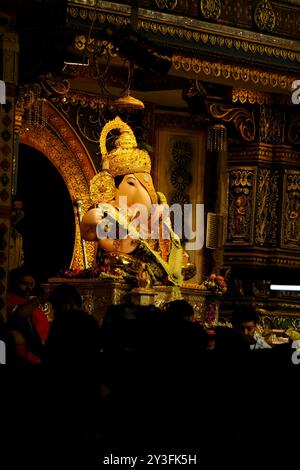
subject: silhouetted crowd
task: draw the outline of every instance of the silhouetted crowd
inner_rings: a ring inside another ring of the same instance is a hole
[[[277,448],[287,450],[296,446],[299,417],[298,396],[299,366],[292,363],[292,344],[284,344],[267,349],[251,350],[246,337],[239,330],[222,326],[215,327],[213,343],[202,325],[192,321],[193,308],[184,300],[171,302],[160,309],[154,306],[110,305],[100,328],[94,317],[83,310],[81,296],[72,285],[65,284],[52,291],[49,300],[53,314],[46,340],[42,342],[43,322],[36,320],[21,309],[12,307],[7,323],[1,323],[0,337],[7,343],[7,366],[1,366],[1,440],[14,448],[9,459],[32,462],[41,452],[48,463],[64,455],[67,462],[82,458],[87,469],[98,459],[110,453],[118,455],[134,455],[148,453],[197,453],[200,460],[237,459],[260,447],[267,458]],[[31,311],[41,306],[30,294],[24,303],[33,302]],[[15,289],[14,295],[23,296]]]

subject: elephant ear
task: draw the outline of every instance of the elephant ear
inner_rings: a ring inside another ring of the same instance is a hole
[[[158,204],[167,204],[167,200],[166,196],[162,193],[161,192],[157,192]]]
[[[94,176],[90,182],[90,198],[93,204],[106,203],[112,201],[115,197],[116,189],[113,177],[106,171],[101,171]]]

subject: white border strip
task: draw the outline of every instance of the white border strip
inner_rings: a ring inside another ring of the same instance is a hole
[[[287,285],[271,284],[270,286],[270,290],[275,290],[292,291],[300,291],[300,285]]]

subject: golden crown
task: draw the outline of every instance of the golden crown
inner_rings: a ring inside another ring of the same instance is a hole
[[[119,116],[115,118],[115,119],[106,123],[101,132],[99,141],[100,145],[100,149],[102,156],[102,168],[108,171],[113,177],[134,173],[151,173],[151,160],[149,154],[144,150],[138,149],[136,139],[132,130],[129,125],[122,121]],[[114,129],[119,129],[120,133],[119,137],[115,141],[115,147],[108,154],[106,146],[106,141],[108,133]]]

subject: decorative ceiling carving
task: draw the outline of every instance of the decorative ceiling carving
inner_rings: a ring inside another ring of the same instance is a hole
[[[266,60],[280,68],[285,63],[295,69],[300,69],[300,45],[297,40],[300,36],[295,36],[295,40],[290,42],[290,24],[284,24],[276,39],[267,34],[258,34],[254,31],[249,31],[253,21],[252,17],[254,10],[250,3],[246,8],[244,2],[239,8],[244,11],[249,11],[249,27],[245,29],[245,24],[237,27],[237,22],[233,22],[231,27],[225,25],[231,23],[221,16],[216,30],[216,24],[200,21],[195,15],[191,17],[191,8],[187,7],[185,12],[179,16],[174,14],[152,11],[149,4],[149,9],[139,8],[138,30],[143,33],[153,41],[170,46],[175,52],[181,50],[191,51],[194,55],[198,57],[195,47],[203,46],[201,52],[205,51],[206,56],[217,57],[221,55],[231,61],[241,62],[240,61],[262,64],[262,60]],[[98,8],[96,17],[94,14],[95,10],[71,1],[68,10],[68,20],[70,24],[77,27],[82,26],[87,27],[93,21],[94,32],[98,33],[108,25],[114,25],[123,26],[129,23],[131,11],[129,5],[118,5],[113,2],[105,2],[106,8]],[[261,2],[261,8],[257,10],[256,18],[262,29],[271,28],[270,21],[272,8],[267,10],[268,2]],[[208,2],[201,0],[201,6],[206,15],[218,15],[220,8],[218,0]],[[232,18],[232,9],[237,10],[236,6],[225,3],[224,10],[228,13],[228,18]],[[282,37],[282,30],[285,26],[288,40]],[[290,13],[287,17],[290,21],[292,17]],[[298,25],[294,32],[298,34]],[[176,13],[181,11],[178,6]]]
[[[161,9],[165,9],[171,11],[175,9],[177,5],[177,0],[155,0],[156,5]]]
[[[282,73],[265,71],[254,67],[244,67],[237,65],[233,65],[227,64],[221,61],[214,61],[204,60],[193,57],[181,55],[174,55],[172,59],[174,70],[183,74],[186,74],[187,78],[209,79],[225,83],[247,84],[255,85],[256,89],[270,91],[280,90],[284,93],[290,93],[293,81],[297,79],[297,75],[289,75]]]
[[[221,8],[221,1],[219,0],[201,0],[200,4],[201,12],[205,19],[211,19],[216,20],[220,18],[222,9]]]
[[[233,124],[240,137],[244,140],[250,142],[254,141],[256,130],[256,126],[255,122],[254,113],[243,108],[233,107],[230,105],[213,103],[209,105],[209,111],[214,119]]]
[[[259,104],[259,105],[272,103],[274,100],[274,96],[268,93],[264,93],[256,90],[243,88],[244,89],[234,88],[232,90],[232,102],[235,103],[240,102],[238,103],[244,104],[248,103],[253,105],[254,104]]]
[[[261,0],[256,6],[254,12],[254,21],[259,30],[270,32],[274,30],[276,23],[276,18],[275,13],[269,1],[267,0]]]
[[[218,26],[227,25],[246,30],[251,30],[256,26],[254,20],[255,13],[259,17],[258,21],[262,24],[268,23],[269,17],[274,15],[276,20],[274,29],[269,32],[276,33],[278,37],[298,38],[299,24],[299,19],[297,18],[299,11],[299,4],[295,1],[264,1],[242,0],[238,1],[232,0],[208,0],[143,0],[140,4],[143,8],[139,8],[139,13],[145,16],[150,13],[156,13],[155,19],[166,12],[170,14],[163,17],[169,21],[173,20],[174,24],[179,17],[187,17],[191,21],[198,18],[203,14],[201,10],[201,5],[204,4],[209,12],[213,12],[220,9],[219,4],[221,4],[221,13],[218,19],[210,18],[210,21],[218,21]],[[101,1],[102,8],[98,8],[98,16],[100,10],[108,13],[120,13],[130,16],[129,0],[119,0],[115,2]],[[70,7],[80,8],[86,11],[88,2],[85,0],[69,0]],[[91,8],[95,8],[96,1],[89,1]],[[85,11],[82,15],[87,20],[88,15]],[[161,10],[153,12],[155,8]],[[91,13],[89,16],[94,17]]]

